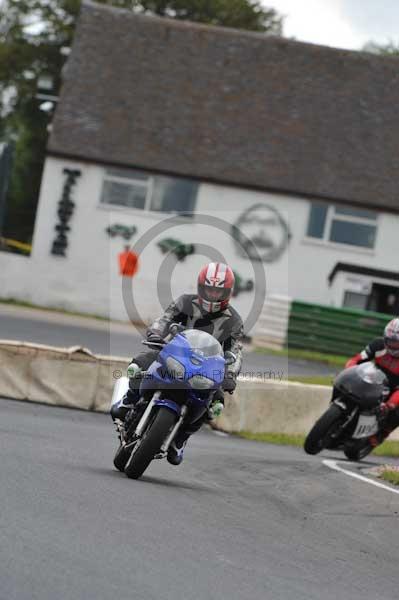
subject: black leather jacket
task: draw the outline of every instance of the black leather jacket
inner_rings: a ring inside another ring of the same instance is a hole
[[[232,364],[227,366],[226,370],[230,377],[236,378],[240,372],[242,361],[242,351],[243,325],[242,320],[237,312],[232,306],[228,306],[226,310],[215,313],[204,312],[201,308],[199,304],[197,295],[185,294],[181,296],[166,309],[165,313],[152,324],[147,331],[147,336],[149,332],[164,337],[168,334],[169,326],[173,323],[179,323],[189,328],[198,329],[211,334],[219,341],[222,346],[224,351],[232,351],[236,356],[236,361]]]

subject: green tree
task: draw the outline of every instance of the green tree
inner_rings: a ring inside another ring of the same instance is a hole
[[[392,41],[386,44],[378,44],[372,41],[368,41],[362,48],[364,51],[385,56],[399,56],[399,45],[394,43]]]
[[[40,109],[41,103],[36,96],[38,79],[43,74],[50,74],[56,94],[60,84],[60,73],[65,57],[60,51],[64,44],[70,43],[72,33],[71,20],[66,13],[59,13],[59,17],[55,18],[57,2],[33,1],[5,0],[0,7],[0,96],[1,100],[0,123],[0,134],[3,139],[13,139],[15,143],[14,164],[9,190],[5,232],[6,236],[30,242],[32,234],[44,160],[50,116]],[[76,12],[79,5],[76,1]]]
[[[280,35],[282,31],[282,19],[274,9],[267,9],[261,6],[260,2],[248,0],[144,0],[140,2],[130,2],[131,6],[144,12],[186,20],[196,21],[208,24],[226,26],[235,28],[267,32]]]
[[[80,10],[81,0],[0,0],[0,139],[14,139],[16,144],[15,158],[9,193],[9,207],[6,232],[8,236],[30,241],[32,235],[34,219],[39,191],[51,112],[47,114],[41,109],[42,102],[37,98],[38,82],[41,76],[49,75],[53,82],[52,94],[57,94],[61,83],[61,70],[66,57],[65,49],[71,45],[75,23]],[[275,10],[262,7],[259,1],[244,0],[98,0],[103,4],[107,4],[144,13],[190,20],[212,25],[226,26],[280,35],[282,31],[282,19]]]

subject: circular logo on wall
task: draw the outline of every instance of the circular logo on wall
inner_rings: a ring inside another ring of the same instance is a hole
[[[259,202],[243,212],[232,226],[232,235],[234,239],[237,250],[240,256],[254,260],[261,260],[265,262],[274,262],[282,255],[288,245],[291,235],[288,224],[274,207]]]

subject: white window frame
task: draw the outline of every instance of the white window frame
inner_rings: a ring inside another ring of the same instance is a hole
[[[379,217],[378,213],[371,210],[370,211],[375,213],[375,219],[371,219],[364,217],[336,213],[336,208],[340,208],[340,205],[330,204],[328,205],[326,219],[324,226],[323,237],[313,237],[308,235],[307,232],[311,212],[312,202],[309,205],[310,210],[309,211],[306,226],[305,240],[306,242],[335,247],[342,247],[349,250],[350,249],[356,252],[374,253],[377,243]],[[337,242],[330,239],[331,232],[333,221],[337,221],[336,220],[354,224],[375,225],[375,242],[373,247]],[[362,210],[361,207],[347,206],[354,210]]]
[[[100,198],[99,206],[118,210],[119,209],[124,210],[139,211],[140,213],[149,212],[154,213],[150,209],[150,207],[153,189],[153,177],[149,175],[146,180],[140,179],[135,179],[134,176],[126,176],[126,177],[108,174],[106,170],[103,176],[101,194],[102,195],[105,182],[120,183],[127,185],[130,183],[138,187],[146,188],[146,193],[144,207],[142,208],[126,206],[127,205],[109,203],[101,201],[101,195]]]
[[[369,297],[368,293],[358,291],[350,289],[343,289],[342,300],[341,308],[347,308],[351,309],[352,308],[356,308],[356,307],[345,304],[345,298],[347,294],[350,294],[355,295],[361,297],[365,299],[365,306],[367,306],[367,301]],[[367,310],[366,308],[362,308],[361,310]]]
[[[109,174],[107,169],[104,169],[102,180],[102,184],[99,197],[98,208],[102,210],[125,211],[136,212],[141,215],[139,216],[159,219],[168,217],[169,216],[175,218],[178,222],[187,223],[187,217],[182,216],[177,213],[161,210],[151,210],[151,204],[153,195],[154,183],[154,176],[149,174],[146,180],[140,179],[135,179],[134,176],[121,176]],[[110,182],[121,183],[126,185],[127,181],[133,182],[133,184],[142,187],[147,187],[147,191],[143,208],[132,207],[119,204],[114,204],[101,201],[103,192],[104,182]],[[193,215],[197,214],[195,209]],[[191,222],[195,219],[193,218]]]

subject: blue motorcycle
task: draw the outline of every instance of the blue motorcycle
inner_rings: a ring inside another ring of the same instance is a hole
[[[225,365],[233,361],[235,357],[230,351],[224,355],[221,345],[212,335],[200,330],[186,329],[178,325],[172,325],[169,339],[162,344],[142,342],[152,347],[156,345],[162,348],[156,360],[142,376],[140,388],[140,400],[137,405],[126,417],[125,422],[117,424],[120,440],[120,445],[114,458],[114,466],[130,478],[139,479],[153,459],[161,459],[166,457],[170,446],[179,430],[197,421],[208,411],[213,395],[221,386],[225,373]]]

